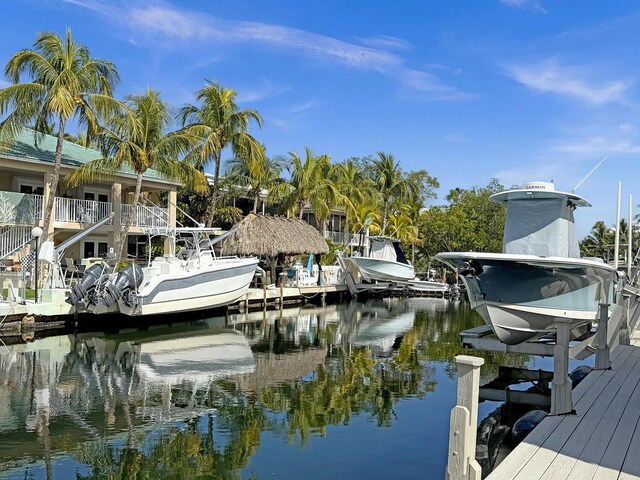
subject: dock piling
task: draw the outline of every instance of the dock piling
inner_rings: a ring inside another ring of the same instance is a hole
[[[608,340],[608,310],[609,304],[601,303],[599,306],[599,314],[597,332],[597,343],[595,367],[598,370],[607,370],[611,368],[610,355],[610,348]]]
[[[556,344],[554,348],[554,366],[553,387],[551,393],[551,404],[550,415],[561,415],[574,413],[572,399],[572,382],[568,375],[569,345],[571,323],[571,319],[561,318],[556,318],[557,330]]]
[[[478,404],[478,398],[480,378],[480,367],[485,363],[483,358],[464,355],[457,355],[455,359],[458,371],[457,405],[451,410],[448,460],[446,472],[446,480],[480,480],[482,472],[481,468],[475,457],[476,447]]]

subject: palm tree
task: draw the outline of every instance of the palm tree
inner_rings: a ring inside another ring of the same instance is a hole
[[[382,152],[376,152],[379,158],[373,160],[377,181],[376,181],[383,203],[383,211],[382,232],[383,236],[386,232],[388,207],[390,199],[395,195],[400,195],[402,191],[402,183],[403,185],[401,170],[398,162],[396,162],[392,154],[386,154]]]
[[[361,204],[355,206],[353,220],[351,224],[351,232],[355,234],[359,234],[359,246],[358,248],[361,254],[363,253],[365,231],[368,227],[370,233],[377,234],[381,232],[379,221],[380,219],[378,209],[376,209],[372,202],[364,202]]]
[[[209,212],[207,223],[210,227],[216,207],[219,194],[219,182],[222,152],[227,146],[231,147],[235,158],[243,157],[256,158],[264,154],[262,145],[247,132],[251,120],[255,121],[258,125],[262,126],[262,118],[256,111],[251,109],[239,110],[235,100],[237,94],[234,90],[224,88],[216,82],[207,81],[205,87],[196,92],[196,99],[202,106],[188,104],[181,108],[179,115],[185,132],[199,139],[189,156],[190,160],[194,162],[202,169],[208,164],[214,163],[214,171],[213,190],[211,200],[211,208]]]
[[[375,190],[373,184],[360,167],[350,159],[344,162],[336,164],[333,171],[334,177],[334,182],[338,190],[342,195],[344,200],[342,204],[346,211],[346,224],[351,231],[351,221],[354,216],[356,207],[368,201],[374,194]]]
[[[581,245],[585,255],[606,258],[608,255],[608,247],[613,244],[613,237],[614,235],[611,228],[606,227],[605,221],[597,221],[593,226],[589,235],[583,240]]]
[[[172,119],[171,108],[160,99],[159,92],[148,89],[144,95],[132,95],[125,98],[126,112],[112,117],[98,138],[102,148],[103,158],[89,162],[68,176],[66,181],[72,186],[93,181],[97,178],[110,177],[127,166],[136,173],[136,184],[132,208],[118,239],[118,256],[121,256],[127,234],[134,220],[140,197],[143,174],[151,167],[169,179],[177,180],[196,192],[206,192],[208,187],[206,177],[197,169],[186,162],[176,160],[192,146],[194,139],[182,131],[166,133]]]
[[[277,184],[282,182],[281,173],[284,164],[284,160],[278,156],[270,158],[266,156],[264,146],[259,154],[252,157],[244,152],[239,156],[233,158],[227,162],[228,169],[226,176],[231,183],[245,188],[247,193],[253,198],[253,213],[257,212],[258,205],[261,193],[265,190],[269,191],[274,188]]]
[[[309,203],[314,210],[318,221],[318,227],[322,227],[322,220],[328,218],[330,211],[329,204],[333,203],[337,197],[337,190],[329,178],[330,166],[330,155],[314,156],[309,147],[305,147],[305,157],[304,161],[296,152],[290,152],[290,164],[288,168],[291,176],[289,182],[278,189],[278,194],[283,198],[283,202],[289,213],[302,219],[305,206]]]
[[[49,181],[49,193],[44,212],[44,231],[47,236],[51,223],[55,196],[57,192],[65,129],[69,121],[75,119],[92,137],[99,132],[99,119],[113,114],[121,108],[121,104],[112,97],[112,88],[119,79],[115,66],[109,61],[92,58],[87,48],[73,40],[71,32],[68,28],[64,40],[52,32],[38,33],[33,49],[25,49],[14,54],[6,65],[5,74],[14,84],[0,90],[0,116],[9,112],[5,120],[0,123],[0,143],[11,143],[20,130],[29,125],[35,125],[36,139],[41,138],[48,125],[58,124],[57,143],[53,168]],[[21,83],[22,74],[27,74],[30,80]]]

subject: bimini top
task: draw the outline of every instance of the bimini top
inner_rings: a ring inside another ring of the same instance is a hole
[[[572,193],[556,191],[554,183],[544,182],[532,182],[524,184],[521,189],[508,190],[491,195],[490,200],[496,203],[506,204],[511,200],[538,199],[536,200],[566,198],[568,202],[576,206],[585,207],[591,207],[590,203],[580,196]]]

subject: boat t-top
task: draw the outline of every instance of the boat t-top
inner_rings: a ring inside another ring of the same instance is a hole
[[[616,273],[613,267],[598,259],[581,258],[573,215],[575,208],[591,206],[585,199],[573,193],[556,191],[553,183],[535,182],[525,184],[522,188],[504,191],[490,196],[491,201],[506,205],[507,209],[502,253],[458,252],[439,253],[436,258],[446,263],[461,275],[466,285],[470,303],[503,343],[516,344],[555,329],[555,319],[571,319],[574,334],[588,330],[596,318],[600,302],[614,304]]]

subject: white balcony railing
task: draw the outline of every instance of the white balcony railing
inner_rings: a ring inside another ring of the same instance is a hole
[[[42,220],[43,218],[44,203],[44,199],[43,195],[33,195],[34,203],[34,218],[37,220]]]
[[[169,213],[168,209],[156,207],[149,207],[142,205],[137,205],[136,214],[132,226],[139,227],[155,227],[164,228],[169,226]],[[123,225],[126,223],[133,206],[129,204],[122,204],[121,221]]]
[[[69,198],[55,197],[55,222],[68,222],[90,224],[100,221],[111,213],[113,209],[112,203],[108,202],[103,202],[88,200],[84,200]]]
[[[6,226],[0,227],[0,259],[3,259],[33,240],[33,236],[31,235],[32,225],[13,225]]]
[[[355,234],[346,233],[342,232],[328,231],[325,234],[325,238],[326,238],[336,245],[340,244],[345,245],[357,245],[359,237]]]
[[[33,225],[35,221],[43,219],[44,199],[42,195],[24,194],[13,192],[0,192],[0,225]],[[89,225],[99,221],[111,214],[113,210],[113,204],[109,202],[103,202],[70,198],[55,197],[55,223],[77,223]],[[165,228],[169,226],[169,210],[165,208],[138,205],[132,227],[154,227]],[[131,204],[122,204],[121,215],[121,221],[123,226],[127,220],[132,208]]]

